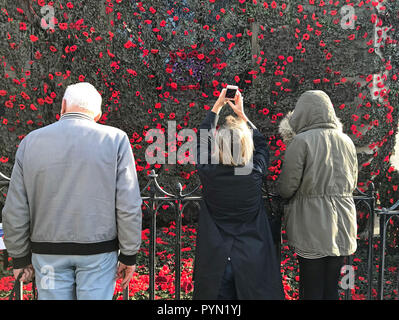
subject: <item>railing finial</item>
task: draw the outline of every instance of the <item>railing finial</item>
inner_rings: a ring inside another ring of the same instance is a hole
[[[153,168],[148,176],[151,178],[155,178],[154,179],[158,177],[158,174],[156,173],[154,169]]]
[[[10,182],[10,178],[6,176],[0,172],[0,187],[3,187],[8,186],[9,182]]]
[[[176,185],[176,188],[178,192],[180,197],[182,196],[182,194],[183,188],[181,183],[179,181]]]

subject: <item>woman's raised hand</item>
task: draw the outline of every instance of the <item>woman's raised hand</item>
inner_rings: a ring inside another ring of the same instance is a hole
[[[237,115],[239,117],[245,120],[245,121],[249,121],[248,120],[245,114],[244,109],[243,102],[243,98],[239,90],[238,92],[238,89],[234,100],[235,104],[232,101],[228,100],[227,101],[227,102],[231,107],[233,110]]]
[[[218,114],[223,106],[225,105],[227,101],[225,96],[226,94],[227,89],[223,88],[219,96],[212,109],[212,111]]]

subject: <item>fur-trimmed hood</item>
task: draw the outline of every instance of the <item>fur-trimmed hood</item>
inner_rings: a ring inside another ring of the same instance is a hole
[[[294,110],[289,112],[279,125],[279,132],[285,144],[289,144],[295,136],[297,134],[316,128],[327,128],[336,129],[342,131],[343,126],[336,114],[330,99],[326,93],[320,90],[310,90],[301,95],[297,102]]]
[[[280,123],[279,128],[279,133],[281,136],[285,144],[288,145],[292,140],[296,134],[290,125],[289,120],[291,119],[293,112],[294,111],[290,111],[283,119]]]

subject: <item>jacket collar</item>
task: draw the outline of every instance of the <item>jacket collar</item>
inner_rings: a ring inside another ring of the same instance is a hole
[[[95,120],[88,115],[80,112],[67,112],[61,116],[59,120],[70,119],[81,119],[93,121]]]

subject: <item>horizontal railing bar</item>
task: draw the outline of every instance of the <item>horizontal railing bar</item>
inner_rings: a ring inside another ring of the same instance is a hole
[[[379,209],[375,209],[375,212],[379,215],[390,215],[394,216],[399,215],[399,210],[389,210]]]
[[[357,195],[353,196],[353,199],[356,200],[369,200],[374,199],[374,197],[368,196],[355,196]]]
[[[181,196],[183,197],[177,196],[170,197],[168,196],[157,196],[153,197],[149,196],[145,196],[141,197],[143,201],[153,200],[174,201],[182,200],[183,201],[196,201],[203,200],[203,196],[191,196],[187,197]],[[372,197],[355,197],[354,195],[354,200],[361,201],[365,201],[373,199]],[[262,199],[269,199],[274,197],[270,195],[262,195]]]
[[[203,198],[201,196],[193,197],[189,197],[185,198],[183,196],[182,198],[177,196],[171,197],[162,197],[154,196],[156,197],[145,196],[140,198],[144,201],[169,201],[167,202],[174,201],[180,201],[178,200],[185,201],[201,201]]]

